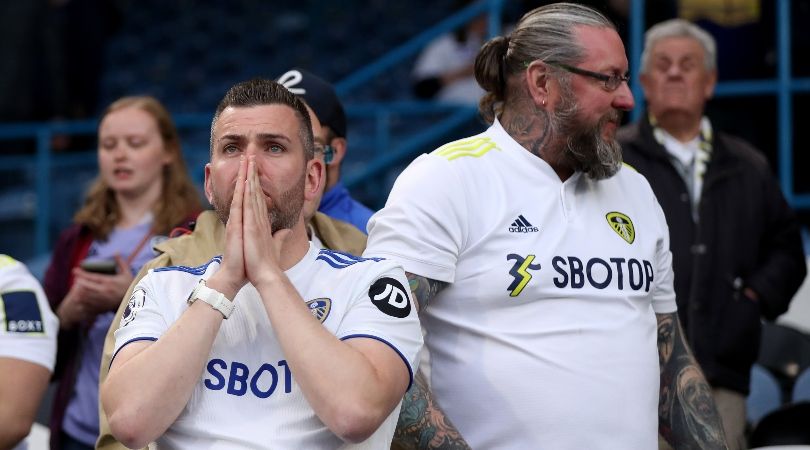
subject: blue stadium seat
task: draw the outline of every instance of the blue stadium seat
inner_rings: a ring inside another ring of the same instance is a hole
[[[746,400],[746,413],[748,424],[757,424],[764,416],[780,407],[782,403],[781,388],[775,376],[766,368],[758,364],[754,364],[751,370],[751,379],[750,392]]]
[[[798,376],[793,387],[792,392],[791,401],[795,403],[802,401],[810,401],[810,368],[807,368]]]

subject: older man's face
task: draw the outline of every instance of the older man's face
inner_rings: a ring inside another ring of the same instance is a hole
[[[647,70],[640,78],[650,110],[654,117],[661,119],[667,115],[678,114],[696,116],[702,116],[705,103],[712,96],[716,80],[716,72],[707,70],[704,63],[706,55],[703,48],[697,40],[687,37],[663,38],[655,43],[650,53]]]

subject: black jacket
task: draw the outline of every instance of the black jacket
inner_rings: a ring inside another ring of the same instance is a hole
[[[765,158],[754,148],[743,140],[715,131],[712,157],[703,180],[698,223],[693,221],[687,187],[669,160],[667,150],[655,140],[647,118],[622,128],[617,136],[623,147],[624,160],[648,179],[666,216],[669,228],[679,316],[690,344],[710,384],[748,394],[750,370],[758,354],[762,318],[773,320],[788,309],[789,303],[805,277],[806,265],[797,218],[787,204]],[[759,302],[754,302],[741,293],[748,286],[759,295]]]

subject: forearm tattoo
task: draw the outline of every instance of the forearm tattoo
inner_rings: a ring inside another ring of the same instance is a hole
[[[675,449],[727,449],[722,425],[713,400],[711,389],[685,341],[676,313],[657,314],[658,324],[658,348],[660,367],[659,433]]]
[[[431,279],[418,275],[406,272],[406,274],[412,294],[419,310],[422,311],[437,294],[448,285],[448,283]]]
[[[425,380],[421,373],[418,373],[412,386],[407,392],[403,400],[399,418],[394,435],[392,448],[401,449],[466,449],[470,448],[444,413],[434,402]]]
[[[469,449],[469,447],[456,429],[435,402],[422,373],[418,372],[411,388],[407,391],[403,400],[399,418],[393,440],[392,449]],[[418,275],[406,272],[412,294],[419,310],[423,310],[438,293],[449,284]]]

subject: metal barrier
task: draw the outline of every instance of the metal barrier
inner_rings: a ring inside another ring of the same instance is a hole
[[[396,102],[391,103],[347,104],[347,114],[351,120],[373,120],[375,132],[372,147],[385,150],[355,171],[346,171],[344,183],[351,188],[383,174],[393,165],[402,163],[419,153],[428,150],[424,146],[476,117],[475,108],[426,102]],[[37,173],[34,191],[36,195],[36,214],[34,218],[35,254],[47,253],[49,247],[48,227],[51,221],[51,189],[52,171],[76,166],[81,160],[86,164],[95,160],[95,154],[86,152],[82,155],[53,155],[50,143],[54,135],[94,135],[98,122],[91,120],[73,122],[12,124],[0,125],[0,141],[16,139],[34,139],[36,144],[36,155],[18,156],[0,155],[0,172],[29,169],[35,165]],[[777,94],[779,111],[779,176],[785,196],[795,209],[810,209],[810,194],[793,192],[792,94],[810,91],[810,78],[791,78],[789,0],[777,0],[777,19],[779,62],[777,79],[767,80],[725,82],[717,84],[716,96],[721,97]],[[464,24],[484,12],[490,13],[490,36],[499,34],[503,0],[483,0],[467,7],[410,40],[336,84],[336,89],[340,95],[344,95],[415,54],[434,38]],[[636,120],[643,109],[643,97],[638,80],[638,69],[643,42],[644,18],[644,0],[633,0],[631,6],[629,50],[633,80],[633,92],[639,105],[630,116]],[[401,139],[396,145],[392,143],[391,118],[396,116],[423,115],[429,113],[444,113],[444,117],[419,133]],[[207,135],[212,117],[208,114],[175,115],[176,124],[180,130],[198,130]]]
[[[379,155],[358,170],[345,172],[344,183],[350,188],[382,173],[393,164],[404,161],[417,152],[425,151],[422,144],[441,137],[454,128],[468,122],[476,116],[475,108],[426,102],[399,102],[395,103],[372,103],[347,106],[347,114],[351,120],[374,120],[376,134],[371,138],[374,148],[382,150]],[[34,225],[34,255],[48,253],[50,247],[49,230],[52,219],[52,194],[54,174],[59,171],[74,170],[79,167],[96,167],[96,154],[94,150],[72,153],[53,153],[50,142],[54,136],[64,135],[71,136],[95,135],[98,124],[96,120],[53,123],[0,124],[0,147],[3,141],[22,139],[34,141],[36,153],[29,155],[0,155],[0,174],[20,172],[35,173],[34,187],[26,192],[34,192],[35,210],[32,218]],[[420,117],[428,114],[446,114],[447,118],[436,121],[432,127],[414,136],[405,138],[395,145],[391,144],[393,140],[389,121],[393,117]],[[212,116],[207,114],[174,115],[176,125],[181,132],[188,131],[201,133],[201,137],[208,135]],[[199,159],[195,155],[208,154],[207,150],[183,146],[187,161]],[[198,168],[190,164],[189,170],[196,174]],[[201,178],[191,177],[199,183]],[[353,155],[349,152],[349,162]]]
[[[414,55],[434,39],[470,21],[483,13],[489,13],[489,37],[496,36],[501,33],[501,20],[503,8],[503,0],[483,0],[466,7],[429,29],[423,32],[364,67],[334,85],[338,95],[343,95],[364,84],[377,76],[381,75],[388,69],[400,63],[405,59]]]

